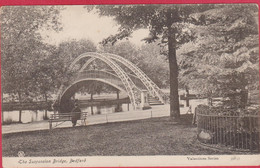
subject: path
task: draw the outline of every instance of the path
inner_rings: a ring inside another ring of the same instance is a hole
[[[165,105],[163,105],[153,106],[152,109],[123,112],[106,114],[96,115],[91,116],[93,115],[88,116],[87,121],[87,125],[91,125],[104,123],[111,122],[126,121],[144,119],[154,117],[159,117],[168,116],[170,115],[169,111],[169,104]],[[36,122],[19,124],[3,125],[2,128],[2,134],[20,132],[31,131],[40,130],[44,130],[49,129],[49,125],[48,121],[38,121],[40,122]],[[68,121],[58,126],[59,128],[62,127],[71,127],[72,125],[70,121]],[[186,113],[187,109],[188,108],[181,108],[181,113]],[[80,123],[80,121],[77,122]]]
[[[88,116],[87,121],[87,125],[102,124],[102,123],[115,122],[124,121],[137,120],[150,118],[159,117],[169,116],[170,114],[170,106],[171,105],[168,104],[164,105],[160,105],[152,106],[152,109],[144,110],[140,110],[123,112],[113,113],[107,114],[93,115]],[[3,125],[2,126],[2,134],[20,132],[31,131],[40,130],[44,130],[49,129],[49,125],[48,121],[41,121],[37,122],[19,124]],[[206,100],[199,99],[197,100],[193,100],[189,102],[192,106],[192,111],[194,111],[194,109],[198,104],[202,104],[206,103]],[[58,128],[65,127],[71,127],[72,123],[68,121],[58,126]],[[188,111],[188,107],[183,107],[185,108],[180,108],[181,112],[179,113],[184,114]],[[54,122],[53,127],[55,124]],[[80,123],[80,121],[77,122]]]

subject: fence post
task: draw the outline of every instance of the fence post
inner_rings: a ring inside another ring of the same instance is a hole
[[[106,113],[106,121],[108,124],[108,118]]]
[[[53,121],[49,120],[49,129],[52,129],[52,122]]]

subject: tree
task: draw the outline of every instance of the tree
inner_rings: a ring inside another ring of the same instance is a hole
[[[178,120],[180,117],[179,101],[178,88],[178,68],[176,54],[176,49],[182,44],[192,39],[193,37],[191,31],[187,31],[187,28],[192,25],[187,23],[195,23],[197,24],[203,21],[203,17],[196,20],[190,17],[193,13],[201,12],[207,10],[212,6],[209,5],[168,5],[126,5],[104,6],[95,6],[100,15],[112,16],[121,26],[119,29],[120,32],[117,34],[109,37],[103,41],[104,44],[110,42],[113,44],[117,41],[127,37],[135,30],[142,28],[148,28],[150,32],[150,37],[144,39],[148,42],[152,42],[159,38],[161,39],[162,43],[164,43],[168,46],[168,50],[167,54],[169,62],[170,76],[170,114],[171,118]]]
[[[140,47],[138,47],[133,44],[129,41],[123,41],[125,42],[120,42],[113,44],[115,45],[109,44],[107,44],[101,48],[101,51],[104,52],[116,54],[121,56],[125,58],[133,63],[141,69],[154,82],[160,87],[166,87],[168,83],[169,71],[166,67],[167,62],[163,55],[162,55],[160,51],[160,47],[157,41],[157,43],[145,44]],[[131,72],[127,67],[123,67],[127,73],[131,73]]]
[[[137,63],[139,58],[137,57],[138,53],[138,47],[134,45],[134,44],[129,41],[123,41],[125,42],[120,42],[113,44],[115,45],[109,44],[107,44],[101,47],[103,48],[99,49],[103,52],[106,52],[119,55],[136,63],[136,61]]]
[[[63,60],[65,66],[68,67],[69,67],[72,61],[80,55],[87,52],[94,52],[97,50],[95,45],[92,41],[83,39],[79,40],[73,39],[72,40],[64,41],[59,44],[58,49],[58,55],[61,60]]]
[[[127,59],[133,63],[137,65],[139,65],[141,61],[140,58],[139,56],[138,58],[138,50],[137,46],[128,41],[126,41],[124,42],[115,43],[113,46],[111,43],[105,45],[100,48],[100,51],[108,53],[110,53],[118,55]],[[128,73],[132,72],[126,67],[122,66],[123,69]]]
[[[180,74],[182,83],[205,94],[210,97],[214,95],[223,96],[231,95],[239,90],[244,91],[248,88],[255,89],[259,87],[259,71],[259,67],[258,20],[257,22],[258,8],[254,5],[220,5],[216,8],[199,14],[204,16],[205,25],[197,31],[198,37],[195,42],[184,44],[178,52],[181,56],[179,61],[181,69]],[[242,104],[246,105],[246,102],[240,104]]]
[[[73,75],[75,75],[74,72],[75,74],[74,70],[69,69],[70,65],[73,61],[75,59],[82,54],[88,52],[94,52],[96,51],[96,47],[94,43],[92,41],[83,39],[79,40],[73,39],[72,40],[64,41],[60,43],[57,49],[56,57],[57,57],[59,65],[59,69],[60,71],[57,77],[59,80],[59,85],[60,85],[65,82],[68,82]],[[81,66],[84,62],[80,62]]]
[[[165,57],[162,53],[163,53],[163,48],[157,43],[159,42],[156,42],[148,44],[141,46],[141,47],[138,51],[138,57],[140,61],[140,63],[136,65],[143,70],[150,78],[153,81],[160,87],[164,87],[165,88],[169,86],[169,71],[167,59]]]
[[[39,32],[44,29],[52,29],[58,31],[61,29],[59,21],[59,13],[60,9],[59,7],[41,6],[6,6],[1,8],[1,57],[2,67],[1,71],[2,79],[2,93],[9,93],[18,94],[19,101],[22,101],[22,95],[28,95],[33,92],[35,93],[43,89],[38,87],[49,85],[45,83],[50,80],[44,80],[50,77],[48,71],[42,71],[42,74],[36,73],[37,72],[48,63],[52,63],[49,59],[47,62],[47,58],[50,58],[51,52],[54,51],[52,47],[42,42],[42,38]]]

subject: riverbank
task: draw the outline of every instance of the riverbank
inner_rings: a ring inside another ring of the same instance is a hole
[[[169,117],[152,118],[148,119],[134,121],[118,122],[103,124],[86,126],[71,128],[62,128],[51,130],[41,130],[29,132],[22,132],[18,133],[4,134],[2,138],[3,145],[2,153],[4,157],[17,156],[18,151],[23,151],[27,157],[50,156],[127,156],[131,155],[135,156],[140,155],[205,155],[232,154],[229,152],[219,151],[202,147],[198,142],[196,136],[196,127],[191,125],[192,114],[186,114],[181,116],[181,123],[179,124],[169,120]]]
[[[134,111],[132,110],[128,111],[118,112],[111,113],[111,111],[105,111],[100,114],[98,114],[92,115],[90,112],[87,119],[87,125],[99,124],[103,123],[112,122],[124,121],[135,120],[150,118],[168,116],[170,115],[170,107],[169,103],[164,105],[160,105],[152,106],[152,108],[147,110],[138,110]],[[47,120],[43,120],[41,121],[31,122],[25,123],[21,123],[6,125],[2,125],[2,134],[10,133],[27,131],[42,130],[49,129],[49,124]],[[195,108],[198,104],[203,104],[207,101],[203,99],[199,99],[197,100],[193,100],[189,103],[192,105],[191,111],[194,112]],[[68,121],[58,126],[58,128],[63,127],[71,127],[71,122]],[[181,107],[180,110],[181,114],[185,114],[189,111],[189,107]],[[29,119],[33,116],[28,116],[25,117]],[[87,111],[82,110],[85,112]],[[36,117],[37,119],[37,114]],[[39,114],[38,117],[40,116]]]
[[[88,125],[92,125],[106,123],[124,121],[137,120],[150,118],[168,116],[170,115],[169,104],[165,104],[167,105],[163,105],[153,106],[152,109],[146,110],[127,111],[123,112],[111,113],[95,115],[90,115],[87,117],[86,124]],[[2,125],[2,134],[31,131],[40,130],[47,130],[49,129],[49,125],[48,121],[40,121],[28,123],[20,123],[8,125]],[[55,123],[52,127],[59,128],[64,128],[71,127],[72,125],[71,121],[67,121],[55,127]],[[182,108],[182,113],[186,113],[187,109]],[[80,123],[82,122],[78,121],[78,125],[82,124]]]

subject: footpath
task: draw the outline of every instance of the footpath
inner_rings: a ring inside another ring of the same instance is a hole
[[[87,126],[90,125],[106,123],[113,122],[127,121],[134,120],[146,119],[156,117],[170,116],[170,108],[169,104],[165,104],[167,105],[162,105],[152,106],[152,108],[147,110],[142,110],[132,111],[113,113],[97,115],[90,115],[87,117],[86,124]],[[8,125],[2,125],[2,134],[21,132],[31,131],[42,130],[48,130],[49,128],[49,123],[46,119],[46,121],[41,121],[29,123],[14,124]],[[67,121],[63,123],[56,127],[55,128],[55,123],[53,123],[53,129],[58,128],[72,127],[72,125],[71,121]],[[184,114],[187,112],[187,108],[182,108],[181,113]],[[80,125],[81,121],[78,121],[77,125]]]

